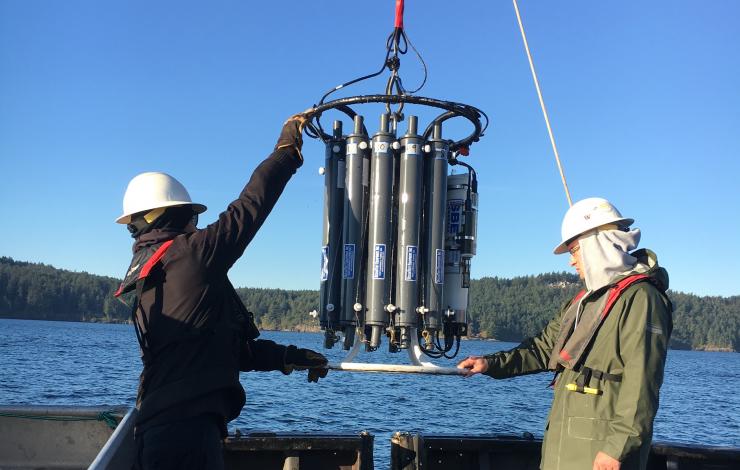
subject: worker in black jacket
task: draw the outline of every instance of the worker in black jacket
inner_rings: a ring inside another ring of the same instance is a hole
[[[272,209],[290,178],[303,163],[301,152],[303,117],[299,115],[286,121],[273,153],[257,167],[247,185],[216,221],[205,228],[197,229],[197,218],[207,207],[193,202],[185,189],[175,178],[163,173],[142,173],[131,180],[124,196],[124,214],[115,221],[127,225],[134,239],[133,259],[116,297],[129,299],[143,363],[137,400],[136,438],[139,468],[223,469],[221,442],[226,435],[226,423],[237,417],[245,403],[245,393],[239,381],[239,371],[281,371],[287,374],[296,369],[308,369],[309,382],[326,375],[326,357],[313,351],[257,339],[259,332],[250,313],[242,303],[227,276],[229,270],[242,254]]]

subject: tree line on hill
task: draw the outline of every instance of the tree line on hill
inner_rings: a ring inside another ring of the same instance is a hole
[[[44,264],[16,261],[7,257],[0,257],[0,318],[111,322],[127,322],[130,316],[130,309],[112,296],[121,281],[110,277],[57,269]],[[472,281],[470,292],[469,331],[472,336],[515,342],[538,333],[566,301],[581,288],[577,276],[566,273],[551,273],[510,279],[488,277]],[[670,346],[685,349],[712,349],[740,351],[740,296],[724,297],[695,295],[669,291],[669,296],[674,306],[674,328]],[[296,330],[318,330],[318,320],[308,315],[318,307],[318,291],[250,288],[240,288],[236,290],[247,307],[254,312],[257,324],[263,329]]]

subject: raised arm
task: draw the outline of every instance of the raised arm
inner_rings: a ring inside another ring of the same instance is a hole
[[[214,271],[225,273],[239,258],[269,215],[290,179],[303,162],[300,150],[302,142],[301,135],[303,119],[294,117],[286,122],[274,150],[254,171],[249,181],[235,200],[219,216],[217,221],[200,230],[190,238],[190,244],[197,245],[194,252],[202,254],[204,264]]]

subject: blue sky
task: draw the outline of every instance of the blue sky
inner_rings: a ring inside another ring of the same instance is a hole
[[[131,239],[124,227],[114,224],[128,180],[141,171],[166,171],[183,181],[194,199],[210,207],[200,220],[207,224],[237,195],[257,164],[269,153],[285,117],[312,106],[328,88],[379,68],[393,23],[393,1],[244,2],[240,1],[63,1],[0,0],[0,255],[120,278],[129,263]],[[704,295],[740,295],[740,111],[740,70],[739,3],[732,0],[621,2],[520,0],[519,4],[573,199],[603,195],[644,231],[641,246],[652,248],[671,275],[672,289]],[[473,104],[487,112],[493,121],[482,141],[472,147],[468,162],[476,167],[480,181],[479,245],[472,276],[515,276],[569,270],[567,256],[552,256],[567,203],[553,157],[511,2],[407,1],[405,30],[429,66],[429,81],[419,95]],[[279,204],[230,276],[237,286],[318,289],[321,231],[323,145],[309,140],[304,147],[306,164],[290,183]],[[421,69],[411,54],[402,57],[401,74],[408,89],[421,79]],[[348,89],[342,96],[383,92],[385,77]],[[363,109],[371,134],[377,130],[378,108]],[[449,126],[449,138],[468,132],[463,124]],[[425,127],[425,111],[406,108],[406,114],[418,114]]]

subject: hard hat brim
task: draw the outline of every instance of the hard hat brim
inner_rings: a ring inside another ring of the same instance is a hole
[[[170,201],[166,203],[155,207],[148,208],[142,211],[138,211],[134,213],[127,213],[123,214],[114,221],[119,224],[127,224],[131,222],[131,216],[137,213],[154,209],[164,207],[185,206],[187,205],[192,206],[193,210],[196,214],[200,214],[206,211],[207,207],[203,204],[195,203],[184,201]]]
[[[558,245],[554,249],[552,253],[557,255],[564,254],[568,252],[568,245],[574,240],[582,236],[586,231],[575,236],[563,241]],[[616,224],[622,227],[629,227],[634,223],[634,219],[628,218],[623,218],[608,222],[601,225]],[[591,229],[586,232],[592,231]]]

